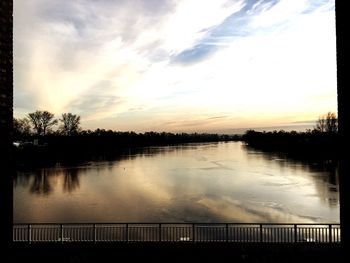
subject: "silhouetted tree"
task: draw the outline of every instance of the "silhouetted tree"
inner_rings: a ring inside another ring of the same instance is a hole
[[[317,120],[315,130],[319,132],[336,133],[337,133],[338,129],[338,120],[336,114],[331,112],[326,113],[328,114],[322,116]]]
[[[13,118],[13,135],[15,139],[21,139],[30,135],[31,133],[31,128],[29,119],[25,118],[18,118],[20,119]]]
[[[58,121],[54,119],[54,114],[51,113],[47,111],[40,111],[36,111],[28,114],[29,119],[32,124],[33,124],[33,128],[35,131],[37,135],[46,135],[46,133],[50,131],[52,126],[56,125]]]
[[[62,115],[62,119],[59,120],[63,123],[62,124],[60,127],[60,130],[63,134],[68,135],[73,135],[79,133],[81,130],[80,126],[79,128],[80,122],[80,116],[70,113],[63,113]]]

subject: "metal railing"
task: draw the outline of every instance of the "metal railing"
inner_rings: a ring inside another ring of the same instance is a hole
[[[277,224],[233,223],[107,223],[75,224],[71,224],[14,224],[13,229],[13,241],[30,243],[39,242],[58,242],[62,243],[75,242],[225,242],[248,243],[292,243],[307,242],[330,243],[340,243],[340,224]]]

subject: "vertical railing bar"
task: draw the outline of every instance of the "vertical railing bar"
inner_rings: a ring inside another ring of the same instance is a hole
[[[268,225],[265,229],[265,230],[267,234],[266,236],[265,234],[265,242],[269,243],[271,240],[270,239],[271,233],[270,228]]]
[[[170,229],[171,237],[172,241],[175,242],[176,240],[175,241],[176,232],[175,234],[176,230],[176,226],[175,228],[168,227],[169,231]]]
[[[129,233],[128,224],[127,222],[125,231],[126,235],[126,242],[129,242]]]
[[[286,228],[282,227],[279,229],[280,235],[279,241],[280,243],[283,242],[285,235],[285,229]]]
[[[289,242],[289,229],[286,227],[284,231],[284,242]]]
[[[328,229],[324,228],[322,231],[322,238],[323,242],[327,242],[325,243],[329,242],[328,237],[327,239],[326,230]]]
[[[292,242],[292,229],[290,226],[288,229],[288,242]]]
[[[94,238],[93,239],[95,244],[97,242],[96,237],[96,224],[93,224],[93,232]]]
[[[247,228],[246,226],[246,238],[245,242],[251,242],[251,235],[252,229],[249,225]]]
[[[278,238],[277,242],[281,243],[284,237],[284,227],[282,226],[276,226],[277,228]]]
[[[61,243],[63,243],[63,224],[60,224],[60,230],[61,234],[60,232],[61,236]]]
[[[246,241],[246,228],[245,227],[241,227],[242,234],[243,242]]]
[[[195,228],[195,224],[193,222],[192,224],[192,231],[193,239],[193,243],[196,242]]]
[[[296,244],[297,240],[297,224],[294,224],[294,241]]]
[[[185,241],[186,239],[186,238],[187,232],[186,234],[187,230],[186,232],[187,229],[183,227],[181,227],[181,235],[184,239]]]
[[[277,227],[272,228],[275,229],[273,231],[274,235],[272,236],[274,236],[274,240],[272,241],[277,242],[278,242],[279,236],[279,232]]]
[[[329,239],[328,237],[329,243],[332,243],[332,226],[333,225],[329,224]]]
[[[161,228],[162,230],[162,226],[163,225],[159,224],[159,242],[163,241],[162,240],[162,233]]]
[[[273,226],[271,229],[271,242],[275,242],[276,236],[275,234],[276,230]]]
[[[248,241],[247,240],[247,227],[242,227],[243,239],[244,242]]]
[[[285,227],[282,227],[281,230],[281,235],[280,242],[285,242],[286,236],[286,231]]]
[[[28,224],[28,241],[30,245],[31,243],[31,231],[32,233],[31,229],[31,226],[32,225]]]
[[[311,236],[310,240],[314,240],[315,239],[315,235],[316,229],[315,228],[311,228],[310,226],[310,232],[312,233]]]

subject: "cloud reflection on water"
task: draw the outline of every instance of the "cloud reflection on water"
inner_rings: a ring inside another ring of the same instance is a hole
[[[170,222],[311,222],[339,222],[339,200],[336,173],[328,167],[324,167],[252,150],[248,150],[239,142],[214,144],[197,144],[169,147],[150,147],[141,152],[123,156],[114,161],[94,162],[68,167],[60,166],[23,172],[18,171],[14,181],[14,217],[16,222]]]

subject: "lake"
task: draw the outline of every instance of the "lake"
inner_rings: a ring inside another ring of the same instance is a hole
[[[339,223],[339,191],[336,165],[331,162],[321,163],[300,161],[289,159],[280,154],[267,153],[250,148],[241,142],[221,142],[219,143],[199,143],[160,147],[150,147],[130,151],[112,160],[99,160],[67,165],[57,163],[55,166],[17,171],[14,181],[14,223],[125,222],[260,222],[283,223]]]

